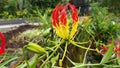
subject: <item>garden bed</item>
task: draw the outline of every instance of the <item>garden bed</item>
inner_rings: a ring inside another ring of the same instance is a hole
[[[14,38],[12,37],[16,37],[21,33],[27,30],[34,29],[32,28],[37,28],[39,26],[31,25],[22,25],[24,26],[19,26],[19,27],[13,30],[9,31],[5,33],[4,33],[6,40],[6,48],[22,48],[24,44],[24,42],[20,42],[20,40],[18,43],[10,42],[11,41],[15,41],[10,39]]]

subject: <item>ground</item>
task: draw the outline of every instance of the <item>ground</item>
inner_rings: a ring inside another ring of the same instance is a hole
[[[4,33],[6,41],[6,48],[19,48],[24,47],[22,46],[26,43],[24,42],[19,41],[18,43],[12,43],[8,42],[13,38],[11,37],[16,37],[17,36],[24,31],[29,30],[27,29],[37,28],[37,26],[29,25],[23,25],[25,26],[21,26],[14,30]]]

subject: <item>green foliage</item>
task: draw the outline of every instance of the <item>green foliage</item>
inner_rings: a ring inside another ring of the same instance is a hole
[[[103,57],[100,63],[101,64],[103,64],[109,61],[112,55],[114,45],[112,44],[108,46],[110,47],[109,48],[106,53]]]
[[[116,22],[116,18],[117,19],[115,15],[111,13],[108,12],[108,8],[106,7],[101,7],[99,3],[93,3],[91,4],[92,10],[90,16],[87,18],[89,18],[86,22],[82,23],[81,22],[80,20],[80,27],[77,29],[79,30],[77,34],[78,37],[74,38],[79,41],[79,40],[83,41],[84,40],[89,40],[90,38],[94,40],[95,41],[102,41],[103,43],[107,43],[111,37],[112,36],[115,38],[117,38],[119,34],[120,35],[119,29],[120,31],[120,27],[119,23]]]
[[[23,67],[34,68],[38,64],[36,63],[40,63],[40,66],[38,67],[44,68],[42,67],[46,68],[57,67],[63,64],[65,67],[73,66],[73,68],[78,68],[91,67],[95,68],[100,67],[110,67],[112,63],[113,65],[111,66],[115,67],[119,66],[120,58],[119,60],[117,56],[117,59],[113,59],[112,56],[114,48],[114,45],[106,45],[110,47],[109,48],[105,55],[101,58],[99,60],[100,63],[92,62],[96,59],[94,58],[99,56],[99,52],[97,53],[97,49],[100,45],[101,44],[109,44],[109,40],[112,38],[117,38],[120,34],[119,29],[120,31],[120,25],[114,20],[116,19],[114,15],[109,13],[108,10],[108,8],[104,7],[100,7],[100,4],[96,3],[94,3],[90,6],[92,6],[92,11],[90,16],[89,16],[87,21],[83,22],[82,22],[80,18],[78,30],[75,36],[74,35],[74,39],[66,39],[68,40],[62,39],[56,36],[55,31],[54,33],[51,27],[51,19],[50,15],[52,10],[51,8],[47,8],[45,11],[40,9],[42,8],[40,7],[32,7],[32,8],[27,10],[25,9],[21,11],[19,9],[16,13],[16,16],[22,17],[26,16],[25,17],[29,16],[34,19],[39,21],[42,22],[43,25],[38,28],[42,28],[40,29],[34,29],[28,30],[22,33],[19,37],[19,38],[23,38],[26,37],[27,39],[23,41],[31,42],[35,42],[33,43],[29,43],[25,46],[24,47],[29,51],[27,52],[32,51],[33,53],[31,54],[36,54],[31,58],[29,59],[25,53],[26,53],[23,48],[23,50],[25,58],[26,63],[23,62],[19,64],[16,68],[25,68]],[[92,58],[93,60],[88,61],[86,57],[89,57],[94,53],[96,54],[95,57]],[[6,62],[3,62],[0,66],[5,67],[6,64],[13,60],[6,60]],[[9,12],[3,12],[5,16],[5,17],[9,16]],[[33,2],[32,4],[36,6],[36,4],[33,0],[29,0],[31,4],[31,2]],[[41,0],[41,1],[46,3],[51,1],[49,0],[43,1],[45,0]],[[76,62],[72,59],[75,58],[76,60],[76,56],[78,56],[77,58],[78,62]],[[91,62],[91,64],[87,64],[87,62]],[[42,7],[46,8],[47,6],[47,5]],[[38,45],[39,44],[43,45],[42,46],[42,47]],[[112,62],[107,64],[106,64],[107,62]],[[64,62],[65,63],[67,64],[64,65]],[[55,2],[57,1],[53,0]],[[76,51],[75,53],[73,52]],[[67,65],[70,64],[72,65]],[[89,50],[89,54],[88,52]],[[94,50],[95,52],[93,52]],[[114,57],[116,58],[116,56]],[[53,5],[52,6],[53,8]],[[34,9],[36,10],[33,10]],[[114,60],[111,60],[112,59]],[[115,62],[117,63],[114,63]]]
[[[113,13],[119,14],[120,12],[119,8],[120,10],[120,3],[119,5],[120,1],[120,0],[103,0],[101,4],[102,6],[107,7],[108,7],[110,12],[115,12]]]
[[[35,68],[38,62],[39,62],[38,57],[38,55],[36,53],[29,61],[30,68]],[[27,67],[27,64],[25,63],[23,63],[19,65],[15,68],[23,68]]]
[[[103,7],[107,7],[110,13],[113,13],[117,15],[118,16],[120,16],[119,12],[120,14],[120,9],[119,11],[120,7],[120,3],[119,5],[120,1],[120,0],[85,0],[88,1],[91,3],[97,3],[95,2],[101,3],[99,4]]]
[[[91,23],[92,21],[91,26],[92,24],[92,29],[94,33],[94,38],[97,40],[102,40],[103,42],[107,42],[108,39],[111,39],[111,34],[115,39],[119,34],[120,27],[119,29],[120,24],[119,26],[118,23],[117,24],[116,19],[114,15],[109,13],[108,12],[106,7],[100,7],[98,3],[93,3],[95,4],[92,4],[93,9],[91,15],[92,19]]]
[[[20,57],[16,56],[6,56],[8,57],[4,56],[5,58],[5,62],[1,63],[0,64],[0,68],[8,68],[6,65],[12,61],[18,59]]]
[[[38,15],[33,12],[37,10],[36,7],[39,7],[40,11],[42,11],[43,14],[46,10],[46,9],[50,8],[54,8],[57,4],[61,2],[61,0],[56,0],[58,1],[54,0],[1,0],[0,3],[0,18],[17,18],[15,17],[19,18],[23,18],[27,17],[28,18],[32,16],[33,17],[37,17],[33,15]],[[7,12],[7,16],[6,14]]]
[[[103,57],[103,58],[100,58],[99,54],[96,54],[93,60],[92,59],[93,63],[94,63],[95,57],[99,57],[99,59],[101,59],[101,64],[95,64],[94,64],[90,65],[90,66],[94,67],[94,65],[95,65],[95,68],[101,66],[106,67],[108,66],[109,68],[109,64],[112,64],[113,61],[113,65],[114,68],[114,64],[117,64],[115,63],[114,62],[117,60],[119,63],[119,60],[117,59],[113,59],[113,57],[111,60],[111,58],[113,54],[114,48],[113,48],[114,46],[113,45],[109,46],[110,42],[110,41],[113,37],[115,39],[119,37],[120,35],[120,31],[119,33],[120,27],[119,23],[116,22],[116,18],[115,15],[108,12],[108,8],[106,7],[101,7],[99,3],[93,3],[91,4],[92,8],[92,11],[90,16],[88,16],[88,20],[85,22],[81,23],[81,20],[79,23],[78,33],[76,35],[75,40],[80,41],[85,41],[90,40],[92,41],[92,45],[91,48],[97,48],[98,46],[98,49],[101,44],[105,44],[106,46],[110,47],[106,53]],[[87,65],[88,64],[85,64],[81,65],[83,64],[79,65],[78,67],[87,66]],[[91,51],[89,55],[92,54],[94,55],[96,53],[92,52],[91,54]],[[87,45],[81,45],[83,46],[87,46],[87,48],[89,44],[85,44]],[[104,63],[108,63],[108,65],[107,64]],[[106,45],[107,44],[109,45]],[[89,66],[89,63],[88,65]]]
[[[48,28],[52,25],[48,23],[52,22],[51,21],[51,16],[49,15],[52,11],[50,8],[46,9],[45,13],[42,14],[42,11],[41,13],[39,9],[38,11],[38,7],[36,12],[37,14],[37,20],[38,20],[43,23],[43,27],[45,28]],[[44,27],[44,26],[45,26],[46,27]]]
[[[64,60],[69,60],[71,65],[73,65],[73,67],[94,67],[92,68],[101,67],[110,67],[110,64],[114,64],[113,67],[116,66],[120,66],[115,63],[111,63],[115,61],[119,61],[118,59],[112,60],[111,61],[114,48],[114,45],[107,45],[109,48],[105,55],[101,58],[98,59],[101,61],[100,63],[92,62],[96,60],[93,58],[94,59],[90,62],[93,64],[86,64],[87,60],[86,58],[88,50],[90,52],[89,55],[90,54],[96,54],[95,57],[97,57],[99,56],[98,52],[97,55],[95,52],[91,52],[89,50],[94,51],[96,51],[98,47],[102,44],[109,44],[109,40],[113,38],[115,39],[116,38],[120,35],[119,31],[120,29],[120,24],[119,26],[117,22],[116,24],[116,17],[112,14],[109,13],[106,7],[100,7],[100,4],[96,3],[94,3],[91,5],[93,9],[90,16],[89,16],[87,21],[84,22],[80,21],[79,22],[79,27],[74,39],[75,40],[62,40],[54,35],[54,33],[52,34],[56,37],[51,36],[49,28],[47,31],[47,29],[45,29],[50,27],[50,24],[48,27],[47,24],[51,22],[49,21],[51,20],[48,14],[43,14],[38,10],[33,12],[38,13],[39,21],[43,22],[43,26],[46,31],[44,31],[41,33],[40,34],[43,34],[47,32],[47,36],[41,39],[45,40],[43,41],[39,41],[39,43],[44,44],[44,48],[46,49],[47,53],[45,56],[48,57],[43,59],[42,58],[43,62],[40,66],[41,67],[56,67],[56,64],[59,63],[62,65],[62,64],[64,58],[68,58]],[[76,50],[73,46],[80,49],[80,52],[75,53],[75,55],[68,50],[67,46],[72,46],[73,48],[71,49],[69,49],[73,51]],[[70,53],[71,54],[73,54],[73,57],[79,56],[80,57],[76,60],[80,60],[80,63],[74,62],[73,58],[69,58],[71,57],[68,55],[66,55]],[[84,61],[83,63],[81,62],[81,57],[85,60],[82,60],[83,61]],[[57,57],[62,55],[63,56],[62,59],[59,57]],[[62,51],[60,52],[59,53],[59,48]],[[70,66],[66,64],[66,66],[64,67]],[[49,61],[49,62],[47,65],[46,63]],[[81,56],[79,55],[84,55],[85,56]],[[37,33],[37,30],[36,32],[33,33]],[[52,39],[50,38],[53,37]],[[53,41],[56,40],[58,41]],[[78,42],[73,42],[76,41]],[[49,20],[47,20],[48,18]],[[32,32],[31,30],[30,32]],[[40,35],[42,36],[44,35]],[[86,53],[85,51],[86,49]],[[62,61],[60,61],[61,59]],[[59,66],[58,64],[57,66]],[[52,46],[54,47],[51,47]],[[92,49],[93,48],[95,49]],[[109,64],[106,64],[107,63]]]

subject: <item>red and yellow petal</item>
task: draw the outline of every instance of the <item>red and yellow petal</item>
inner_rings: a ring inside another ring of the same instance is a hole
[[[72,12],[72,18],[73,22],[72,27],[70,34],[70,39],[73,37],[77,30],[78,24],[78,12],[74,5],[70,4],[69,5],[69,6]]]
[[[65,28],[63,25],[62,28],[62,34],[64,35],[64,39],[68,39],[69,33],[69,28],[68,23],[67,21]]]
[[[72,28],[70,34],[70,39],[73,37],[77,30],[78,24],[77,22],[72,24]]]
[[[62,9],[62,5],[57,5],[59,6],[56,6],[52,13],[52,25],[55,27],[60,25],[59,22],[59,18],[60,14],[59,13]]]

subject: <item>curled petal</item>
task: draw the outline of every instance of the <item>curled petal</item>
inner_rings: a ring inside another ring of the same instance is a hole
[[[60,14],[59,13],[62,9],[62,5],[57,5],[59,6],[56,6],[52,13],[52,25],[56,27],[57,26],[59,26],[59,18]]]
[[[70,34],[70,39],[73,37],[77,30],[78,24],[79,23],[74,23],[73,22],[72,27]]]
[[[61,15],[60,20],[63,26],[66,26],[67,20],[66,16],[67,18],[66,10],[64,8],[61,12]]]
[[[65,6],[64,6],[63,10],[61,12],[60,21],[62,26],[61,27],[62,32],[64,40],[65,39],[67,39],[69,35],[69,28],[67,20],[67,14],[66,9],[68,5],[67,5]]]
[[[106,52],[100,52],[100,54],[104,55]]]
[[[118,56],[119,59],[120,57],[120,53],[116,55]]]
[[[71,31],[70,36],[70,40],[76,32],[77,31],[78,23],[78,12],[74,5],[70,4],[69,5],[69,6],[72,12],[72,18],[73,22]]]
[[[56,23],[58,23],[58,15],[59,17],[58,10],[58,6],[56,6],[52,13],[52,25],[55,26],[56,26]]]
[[[105,51],[109,50],[108,49],[108,47],[106,46],[100,45],[100,48]]]
[[[108,47],[104,47],[103,50],[107,51],[108,49]]]
[[[67,22],[67,15],[66,10],[68,6],[68,3],[67,6],[66,4],[61,12],[60,20],[63,26],[66,26]]]
[[[78,20],[78,16],[74,13],[72,13],[72,17],[73,21],[77,22]]]
[[[100,54],[104,55],[106,53],[108,49],[108,47],[103,45],[100,45]]]
[[[4,35],[0,32],[0,38],[2,42],[0,49],[0,54],[3,54],[5,49],[6,44]]]
[[[119,48],[115,48],[115,52],[116,52],[120,51],[120,46]]]
[[[72,12],[72,18],[74,22],[77,22],[78,20],[78,12],[74,5],[70,4],[69,5],[69,6]]]

